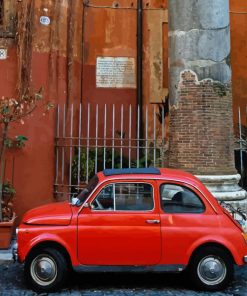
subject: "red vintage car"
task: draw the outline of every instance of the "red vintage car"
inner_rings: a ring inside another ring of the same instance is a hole
[[[146,169],[117,169],[100,172],[92,178],[87,187],[71,202],[54,203],[39,207],[26,213],[18,229],[17,248],[15,255],[21,263],[25,261],[25,274],[28,282],[35,291],[42,292],[57,290],[65,283],[69,270],[92,272],[178,272],[187,271],[190,278],[197,288],[213,291],[225,288],[233,277],[234,264],[243,265],[247,263],[247,233],[217,201],[201,182],[193,175],[177,170],[148,168]]]

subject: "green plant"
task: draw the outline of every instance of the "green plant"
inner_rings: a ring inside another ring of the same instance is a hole
[[[28,138],[22,135],[18,135],[20,136],[16,136],[14,139],[8,138],[6,139],[4,145],[5,143],[6,148],[21,148],[25,147],[25,144],[28,139]]]
[[[79,154],[79,149],[77,148],[75,148],[75,155],[73,159],[72,166],[72,179],[74,184],[77,183],[78,179],[78,174],[80,170],[80,180],[84,180],[86,179],[87,169],[87,150],[84,148],[81,149]],[[89,150],[88,165],[88,174],[89,178],[93,175],[95,163],[94,165],[94,155],[92,150]]]
[[[7,181],[3,183],[2,198],[2,211],[3,217],[2,221],[10,221],[13,215],[13,199],[15,195],[16,191],[10,181]]]
[[[121,156],[118,150],[114,149],[114,155],[112,148],[97,148],[97,160],[96,157],[96,153],[95,149],[88,149],[88,179],[92,178],[95,172],[95,168],[96,164],[95,159],[97,162],[97,171],[101,171],[105,168],[112,168],[112,159],[114,163],[114,168],[121,168]],[[77,147],[75,149],[74,157],[72,163],[72,183],[77,185],[78,181],[78,168],[80,168],[80,179],[79,177],[80,182],[85,182],[87,175],[87,148],[80,148],[80,158],[79,155],[79,151]],[[126,155],[122,155],[122,168],[129,168],[129,159]],[[145,167],[146,163],[146,157],[144,156],[139,159],[139,168]],[[131,168],[137,167],[137,161],[131,158],[131,165],[130,163]],[[151,166],[149,165],[153,162],[149,156],[147,159],[147,166]],[[105,160],[105,166],[104,163],[104,158]],[[80,160],[80,165],[78,164]]]
[[[6,149],[11,148],[22,148],[25,146],[25,142],[29,139],[22,135],[19,135],[12,139],[8,135],[11,124],[15,122],[23,124],[24,122],[24,118],[28,117],[36,108],[43,97],[43,88],[40,88],[40,90],[32,94],[28,94],[22,95],[18,98],[4,97],[0,98],[0,155],[0,222],[10,218],[6,213],[3,199],[5,194],[10,192],[10,185],[5,185],[11,183],[4,183],[4,175],[5,165]],[[46,110],[50,110],[50,103],[48,103]],[[14,189],[12,189],[12,195],[16,194],[15,193]]]
[[[22,135],[18,135],[20,136],[16,136],[15,143],[16,143],[16,147],[21,148],[25,147],[25,144],[28,139],[28,138]]]

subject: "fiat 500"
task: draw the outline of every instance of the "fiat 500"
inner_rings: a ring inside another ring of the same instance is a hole
[[[60,289],[65,282],[70,270],[89,272],[187,272],[194,286],[200,289],[213,291],[225,288],[233,278],[234,264],[241,266],[247,263],[247,233],[217,201],[202,183],[193,175],[177,170],[148,168],[146,169],[120,169],[106,170],[95,175],[77,197],[68,202],[54,203],[33,209],[26,213],[17,231],[17,248],[14,254],[18,261],[25,264],[25,274],[27,281],[33,290],[40,292],[46,292]]]

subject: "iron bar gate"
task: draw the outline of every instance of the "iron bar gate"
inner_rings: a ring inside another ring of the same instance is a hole
[[[121,168],[146,167],[150,166],[163,167],[167,166],[167,155],[168,149],[166,112],[163,105],[147,105],[141,110],[139,106],[125,105],[94,105],[90,104],[84,105],[80,104],[77,108],[73,105],[69,108],[65,106],[57,106],[57,117],[55,147],[56,160],[55,175],[55,192],[56,196],[68,196],[75,193],[86,184],[91,177],[97,172],[107,168]],[[235,155],[236,167],[241,175],[241,186],[247,189],[247,107],[244,109],[238,108],[238,121],[236,134],[237,136],[235,150]],[[142,110],[143,120],[142,126],[140,120],[140,113]],[[140,137],[140,131],[141,125],[143,137]]]
[[[142,108],[130,105],[108,105],[92,104],[82,105],[76,106],[73,105],[69,108],[57,106],[57,121],[55,145],[56,160],[55,175],[55,193],[57,196],[62,195],[70,195],[75,193],[86,184],[91,177],[97,172],[107,168],[133,168],[146,167],[150,166],[163,167],[166,165],[166,153],[167,151],[165,109],[163,105],[147,105]],[[141,111],[143,116],[143,122],[141,125]],[[142,134],[140,130],[142,126]],[[144,137],[140,137],[141,133]]]
[[[245,109],[238,108],[238,129],[237,138],[238,136],[237,142],[238,146],[235,150],[235,157],[236,167],[241,175],[241,186],[247,189],[247,107],[246,105]]]

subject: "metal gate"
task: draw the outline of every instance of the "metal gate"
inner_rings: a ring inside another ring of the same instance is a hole
[[[140,121],[140,107],[130,105],[82,104],[77,107],[73,105],[69,108],[57,106],[57,117],[55,147],[56,158],[55,177],[55,193],[57,196],[62,195],[73,194],[83,187],[94,174],[106,168],[136,168],[153,166],[160,167],[164,167],[166,163],[167,142],[165,108],[162,104],[156,104],[143,107],[142,112],[143,122]]]
[[[236,140],[237,146],[235,150],[235,157],[236,167],[238,171],[241,175],[241,183],[240,185],[246,189],[247,189],[247,106],[244,110],[244,108],[241,109],[239,106],[238,111],[238,119],[237,142]]]
[[[56,160],[55,171],[55,196],[65,196],[75,193],[86,184],[91,177],[96,173],[107,168],[136,168],[153,166],[158,167],[163,167],[167,166],[167,153],[168,151],[166,109],[164,105],[160,104],[156,104],[144,106],[142,110],[143,122],[140,121],[140,107],[131,105],[82,104],[78,106],[72,105],[69,109],[65,106],[57,106],[57,113],[56,134],[55,145]],[[244,110],[238,107],[238,122],[236,132],[235,160],[237,169],[242,177],[240,186],[247,188],[247,128],[245,122],[247,119],[247,108]]]

